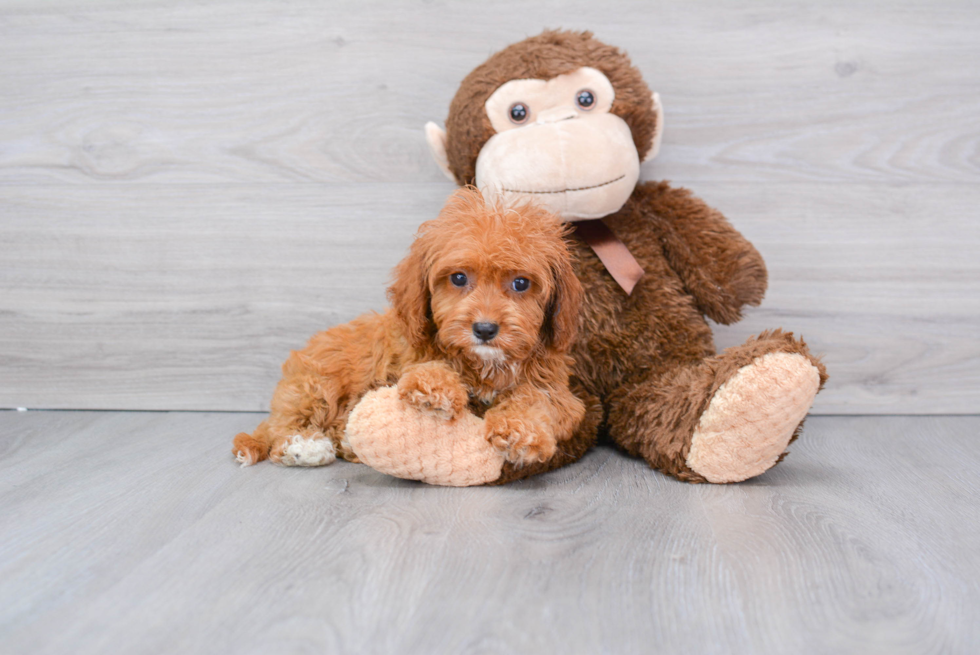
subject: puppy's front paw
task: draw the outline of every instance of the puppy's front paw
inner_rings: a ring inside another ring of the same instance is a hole
[[[422,412],[431,414],[447,420],[457,417],[467,407],[468,395],[457,373],[437,362],[420,365],[406,372],[398,382],[398,393],[402,401]]]
[[[487,415],[486,420],[486,437],[492,445],[502,452],[507,460],[520,466],[547,461],[555,454],[557,443],[553,434],[537,422],[521,418]]]

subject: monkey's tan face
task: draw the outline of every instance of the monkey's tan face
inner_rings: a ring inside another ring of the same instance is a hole
[[[615,96],[614,89],[606,76],[595,68],[583,67],[571,73],[547,80],[529,79],[513,80],[499,87],[484,104],[495,133],[482,148],[476,162],[476,184],[488,198],[511,204],[531,200],[571,221],[606,216],[620,209],[632,192],[639,178],[640,160],[627,122],[610,112]]]

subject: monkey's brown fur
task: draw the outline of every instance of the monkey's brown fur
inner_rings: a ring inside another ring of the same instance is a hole
[[[552,460],[579,424],[585,411],[582,403],[569,389],[570,359],[567,354],[576,337],[583,291],[573,272],[562,224],[549,212],[532,206],[506,210],[486,204],[477,190],[465,188],[452,196],[438,218],[422,225],[407,257],[397,266],[389,292],[392,308],[383,314],[369,314],[313,336],[305,349],[293,352],[283,366],[283,377],[274,393],[270,416],[252,434],[242,433],[235,438],[233,453],[246,465],[268,458],[279,462],[295,438],[310,440],[330,439],[339,455],[356,462],[343,437],[349,413],[365,393],[374,387],[397,383],[400,399],[415,408],[451,419],[469,410],[485,417],[486,438],[518,467]],[[500,330],[487,346],[477,344],[472,330],[475,322],[492,321]],[[520,294],[509,286],[516,276],[528,279],[531,286]],[[461,272],[467,276],[464,288],[453,284],[449,276]]]
[[[739,320],[742,306],[759,304],[767,286],[767,274],[761,255],[716,211],[684,189],[671,188],[667,183],[639,183],[625,206],[603,220],[624,243],[646,272],[630,296],[623,292],[588,245],[573,235],[570,240],[585,298],[580,336],[571,352],[575,358],[573,386],[589,410],[581,427],[551,460],[524,467],[506,464],[499,483],[559,467],[580,457],[595,440],[596,431],[608,433],[622,448],[672,476],[695,483],[706,479],[686,466],[693,432],[716,391],[740,369],[766,353],[796,353],[808,358],[818,371],[821,389],[827,378],[826,370],[801,340],[779,330],[764,333],[746,343],[716,355],[706,317],[725,325]],[[499,51],[465,78],[451,105],[446,123],[448,163],[459,184],[474,183],[476,156],[494,132],[483,105],[501,84],[513,79],[547,79],[588,65],[603,72],[613,84],[616,96],[611,111],[628,123],[641,159],[650,147],[655,128],[650,89],[622,51],[593,39],[590,33],[548,31]]]

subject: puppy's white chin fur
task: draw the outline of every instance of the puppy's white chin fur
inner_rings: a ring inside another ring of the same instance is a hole
[[[506,360],[506,355],[502,349],[496,347],[485,345],[478,345],[473,347],[473,352],[485,361],[502,362]]]

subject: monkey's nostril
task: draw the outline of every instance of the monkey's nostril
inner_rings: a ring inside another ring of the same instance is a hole
[[[488,341],[494,338],[497,334],[499,330],[498,324],[490,322],[478,322],[473,324],[472,329],[474,335],[478,338],[484,341]]]

